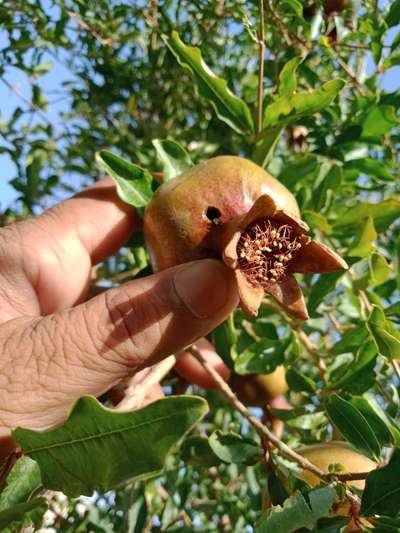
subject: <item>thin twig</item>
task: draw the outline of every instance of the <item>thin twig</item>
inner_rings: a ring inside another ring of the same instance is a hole
[[[271,443],[285,456],[295,462],[305,470],[309,471],[323,481],[327,483],[337,480],[348,480],[355,479],[351,476],[355,476],[358,480],[362,474],[364,480],[368,473],[359,474],[359,473],[334,474],[326,473],[299,454],[290,448],[271,431],[257,418],[249,413],[246,407],[237,397],[227,383],[214,368],[204,357],[198,348],[193,344],[188,350],[202,365],[217,384],[221,391],[233,405],[238,412],[257,430],[262,439],[266,439]],[[351,501],[359,504],[359,498],[347,489],[346,495]]]
[[[259,52],[259,64],[258,77],[257,100],[257,109],[256,132],[257,136],[261,132],[262,128],[263,118],[263,101],[264,73],[265,49],[265,33],[264,10],[264,0],[259,0],[259,36],[258,40]]]
[[[133,383],[127,387],[124,398],[113,411],[127,411],[136,409],[140,407],[149,389],[160,382],[163,377],[172,369],[176,362],[176,355],[172,355],[154,365],[150,369],[147,375],[138,383]]]
[[[158,5],[157,0],[151,0],[151,22],[152,26],[151,41],[151,50],[156,50],[157,46],[157,35],[158,13]]]
[[[36,112],[42,119],[44,121],[49,125],[53,127],[54,125],[42,111],[41,109],[34,104],[28,99],[13,85],[4,78],[0,78],[0,79],[7,87],[12,92],[26,104],[27,104],[31,111]]]
[[[68,10],[67,14],[73,21],[74,19],[79,27],[86,31],[90,34],[103,46],[108,47],[112,45],[114,39],[110,38],[104,39],[97,31],[92,28],[81,18],[79,14]]]

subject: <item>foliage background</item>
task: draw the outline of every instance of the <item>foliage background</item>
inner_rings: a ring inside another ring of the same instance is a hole
[[[334,421],[346,438],[361,450],[357,432],[347,432],[329,409],[326,394],[328,389],[350,402],[354,393],[377,403],[393,418],[383,422],[391,437],[378,437],[378,452],[387,457],[384,447],[398,445],[399,436],[396,418],[399,405],[395,358],[400,356],[396,333],[400,316],[398,263],[400,255],[398,220],[400,213],[398,174],[399,41],[400,3],[367,1],[336,16],[325,12],[321,2],[284,1],[266,3],[264,109],[278,97],[280,71],[294,56],[304,57],[296,73],[297,92],[307,92],[336,77],[346,80],[346,87],[330,106],[288,119],[267,168],[295,193],[304,215],[317,237],[331,243],[354,263],[350,276],[305,276],[302,281],[312,318],[303,326],[293,330],[277,311],[265,306],[249,337],[249,324],[236,312],[234,328],[226,323],[213,337],[225,358],[240,355],[257,364],[260,373],[283,362],[292,372],[290,401],[296,408],[283,437],[292,446],[331,439]],[[185,43],[200,47],[205,61],[255,113],[257,93],[259,4],[254,1],[141,1],[5,0],[0,7],[0,160],[3,165],[0,200],[2,223],[37,213],[100,175],[93,156],[99,149],[109,149],[150,170],[162,170],[151,140],[170,137],[182,144],[195,162],[215,154],[237,154],[252,157],[255,136],[238,134],[217,117],[207,99],[198,96],[192,76],[180,66],[160,38],[175,29]],[[85,500],[85,507],[73,500],[55,505],[57,531],[194,531],[251,531],[261,514],[261,491],[266,482],[265,464],[246,466],[243,456],[236,462],[222,462],[209,451],[192,458],[183,443],[184,454],[170,455],[164,477]],[[235,431],[258,441],[251,427],[216,393],[193,390],[206,397],[213,409],[196,431],[209,436],[214,430]],[[99,269],[96,285],[109,285],[123,273],[147,264],[140,244],[136,243],[132,251],[125,249]],[[376,437],[376,425],[358,411],[352,420],[356,427],[370,424]],[[259,337],[278,347],[260,360]],[[166,382],[166,390],[176,392],[180,384],[175,377]],[[386,315],[370,318],[372,303]],[[303,138],[295,138],[296,126],[305,126]],[[291,337],[288,350],[283,350],[284,339]],[[389,343],[382,330],[396,339]],[[321,375],[321,359],[328,372]],[[68,519],[61,505],[68,506]]]

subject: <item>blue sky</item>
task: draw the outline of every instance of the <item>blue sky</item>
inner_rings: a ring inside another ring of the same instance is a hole
[[[8,182],[15,176],[15,168],[8,155],[0,154],[0,167],[1,171],[0,182],[0,212],[15,201],[17,193]],[[38,80],[45,94],[50,91],[55,92],[61,88],[61,83],[67,79],[71,79],[71,74],[57,62],[50,71]],[[27,107],[16,94],[14,94],[0,79],[0,119],[7,120],[17,106]],[[400,66],[396,66],[380,76],[380,86],[383,91],[391,92],[400,89]],[[16,87],[20,93],[22,95],[29,99],[31,90],[30,84],[26,82],[25,75],[16,69],[7,70],[7,81]],[[58,101],[55,95],[46,114],[48,118],[56,126],[60,119],[59,113],[66,110],[68,102],[64,101]],[[390,30],[387,35],[385,40],[386,44],[390,44],[399,30],[399,26]],[[0,50],[6,42],[5,35],[0,32]],[[373,72],[374,66],[372,60],[368,60],[368,69],[369,73]],[[0,134],[0,146],[4,144]],[[48,61],[45,57],[44,62]]]

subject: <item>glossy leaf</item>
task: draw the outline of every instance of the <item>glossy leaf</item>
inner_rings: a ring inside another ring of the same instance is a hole
[[[378,460],[381,452],[381,446],[370,425],[360,411],[349,402],[336,395],[326,399],[326,405],[327,413],[331,421],[338,429],[342,433],[343,437],[362,453],[374,460]]]
[[[262,516],[256,529],[256,533],[291,533],[303,527],[311,529],[319,518],[327,516],[333,504],[336,500],[336,493],[333,487],[328,486],[310,491],[307,495],[308,501],[301,495],[292,496],[285,501],[282,507],[278,506],[274,507],[263,516]]]
[[[254,127],[252,117],[250,111],[245,102],[233,94],[228,87],[226,81],[214,74],[204,61],[198,48],[185,45],[180,38],[177,32],[173,32],[170,36],[163,37],[165,43],[174,55],[180,64],[194,75],[200,94],[209,100],[216,112],[218,117],[233,129],[239,133],[245,133],[252,132]]]
[[[193,166],[193,162],[191,160],[189,155],[183,147],[176,142],[169,139],[160,140],[155,138],[152,142],[157,152],[158,157],[163,165],[163,180],[168,181],[181,174]]]
[[[370,252],[374,250],[373,242],[377,239],[377,233],[374,226],[373,217],[369,216],[361,222],[357,229],[357,232],[347,254],[351,257],[364,257],[368,256]]]
[[[391,322],[391,321],[386,318],[382,309],[374,305],[368,320],[368,328],[378,348],[380,354],[390,359],[400,359],[400,333]]]
[[[235,370],[237,373],[242,375],[249,374],[263,374],[273,372],[277,366],[283,363],[285,352],[290,343],[290,339],[280,340],[274,340],[265,338],[252,344],[238,355],[234,362]]]
[[[362,497],[360,513],[364,516],[371,516],[375,514],[390,516],[397,516],[400,506],[400,487],[399,483],[400,461],[400,449],[396,448],[393,452],[390,462],[384,467],[369,473],[366,482],[365,488]]]
[[[7,477],[6,484],[0,494],[0,511],[2,511],[17,504],[27,501],[31,494],[39,488],[41,484],[40,470],[38,464],[28,457],[21,457],[14,465]]]
[[[296,71],[299,65],[304,59],[300,57],[294,57],[287,62],[282,69],[279,75],[278,93],[280,97],[284,97],[292,94],[296,91],[297,87],[297,82]]]
[[[344,333],[339,341],[332,346],[331,351],[332,355],[338,355],[343,353],[347,353],[355,351],[360,347],[369,335],[369,331],[364,323],[360,324],[362,325],[350,329]]]
[[[358,289],[365,289],[368,287],[375,287],[385,283],[392,272],[392,268],[384,256],[376,252],[374,252],[363,262],[358,265],[355,269],[358,275],[354,280],[354,286]]]
[[[303,116],[312,114],[324,110],[335,98],[344,86],[344,81],[337,79],[325,83],[321,89],[316,89],[309,92],[302,92],[278,98],[267,107],[265,112],[263,126],[266,128],[280,124],[291,123]]]
[[[361,202],[346,209],[346,212],[342,214],[335,222],[335,226],[339,228],[357,226],[361,220],[366,218],[369,216],[373,218],[375,227],[378,232],[384,231],[396,220],[400,217],[400,201],[394,198],[375,203]]]
[[[382,448],[383,447],[393,444],[393,436],[391,430],[391,424],[384,413],[374,400],[358,396],[354,396],[350,399],[350,403],[361,412],[374,432]]]
[[[255,464],[261,460],[263,455],[262,448],[251,439],[247,439],[235,433],[224,433],[218,429],[208,438],[210,446],[214,452],[220,459],[226,463],[245,464]]]
[[[127,161],[115,154],[106,150],[102,150],[96,154],[96,160],[100,168],[110,175],[116,183],[117,191],[120,198],[125,202],[137,208],[144,207],[148,204],[153,194],[151,189],[152,177],[149,172],[134,164]]]
[[[375,159],[365,157],[363,158],[355,159],[345,162],[344,169],[347,175],[354,175],[354,179],[358,178],[359,174],[364,174],[385,180],[386,181],[391,181],[393,178],[393,173],[390,167]]]
[[[116,413],[104,407],[92,397],[81,398],[74,406],[68,419],[62,427],[43,432],[39,432],[18,428],[13,433],[14,438],[22,447],[25,454],[33,458],[39,465],[44,487],[48,489],[59,490],[70,496],[89,495],[96,489],[105,492],[125,481],[149,478],[162,472],[166,455],[174,444],[202,418],[207,410],[207,404],[203,399],[192,396],[172,397],[157,401],[142,409],[126,413]]]

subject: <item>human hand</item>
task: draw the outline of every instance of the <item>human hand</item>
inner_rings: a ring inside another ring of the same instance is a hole
[[[21,426],[34,429],[50,427],[64,420],[73,401],[85,394],[100,395],[124,378],[179,351],[211,330],[236,307],[238,299],[232,273],[220,261],[204,260],[179,266],[107,291],[87,301],[92,266],[113,254],[141,224],[133,210],[118,200],[113,183],[106,179],[39,216],[2,228],[0,234],[0,429]],[[184,372],[190,376],[191,366],[189,361]]]

